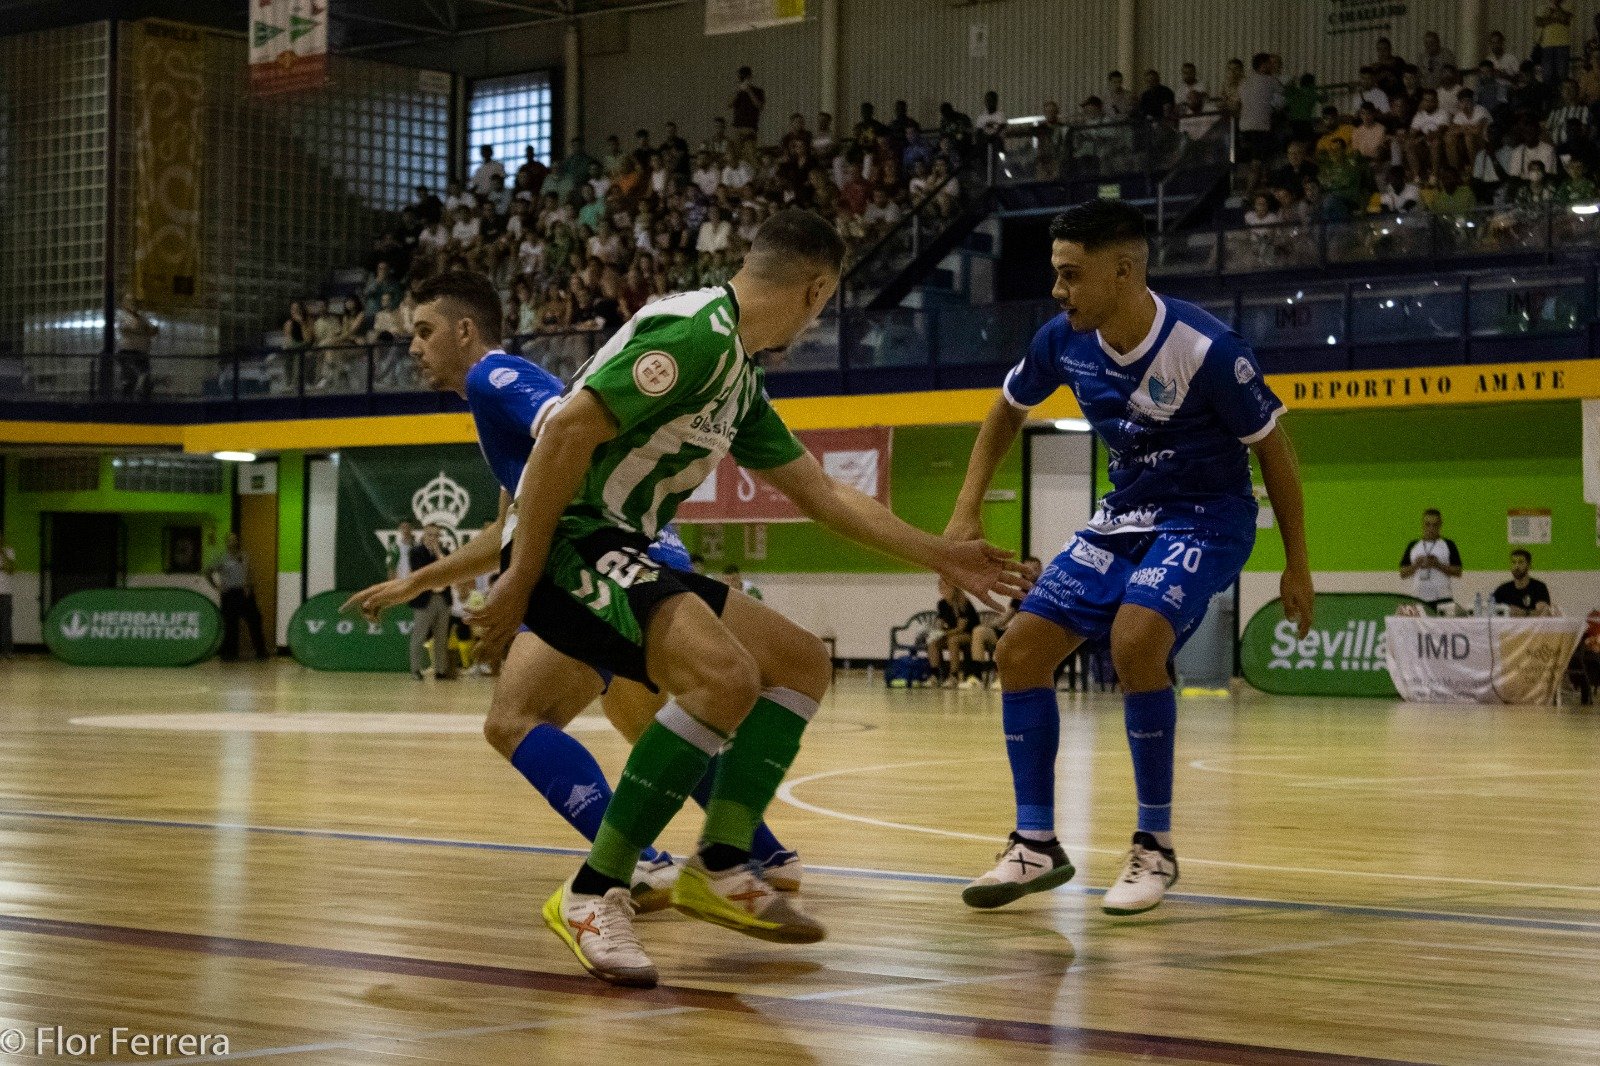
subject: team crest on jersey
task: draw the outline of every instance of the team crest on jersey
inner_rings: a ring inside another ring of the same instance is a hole
[[[657,350],[644,353],[634,364],[632,373],[635,384],[643,394],[653,397],[661,396],[671,391],[678,379],[678,367],[674,358],[667,352]]]
[[[1243,385],[1255,378],[1255,371],[1246,357],[1240,355],[1234,365],[1234,373],[1238,384]]]
[[[492,371],[489,376],[489,383],[497,389],[501,389],[517,380],[519,374],[514,368],[502,367]]]
[[[1177,398],[1177,387],[1175,383],[1167,381],[1156,375],[1152,374],[1149,379],[1148,389],[1151,400],[1157,405],[1166,406],[1174,406]]]

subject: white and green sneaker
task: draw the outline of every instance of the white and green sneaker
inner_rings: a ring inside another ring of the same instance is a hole
[[[1028,894],[1050,890],[1066,883],[1075,875],[1075,869],[1059,842],[1047,844],[1025,839],[1013,832],[1008,839],[1007,847],[997,855],[998,864],[990,871],[970,883],[962,892],[962,900],[969,906],[980,909],[991,909],[1011,903]]]
[[[1116,882],[1106,891],[1102,904],[1104,913],[1121,916],[1137,914],[1152,909],[1161,902],[1167,889],[1178,880],[1179,870],[1174,850],[1161,848],[1152,834],[1141,831],[1134,834],[1123,872]]]
[[[679,875],[680,868],[671,855],[660,851],[656,860],[640,860],[636,865],[631,888],[631,894],[638,914],[648,914],[671,907],[671,891]]]
[[[573,893],[570,878],[543,904],[542,915],[545,923],[568,947],[591,975],[612,984],[629,987],[654,988],[658,981],[658,972],[651,959],[647,956],[633,927],[634,903],[627,888],[614,887],[601,896]]]

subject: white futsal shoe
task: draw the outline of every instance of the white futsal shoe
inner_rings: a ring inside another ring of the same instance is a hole
[[[638,914],[646,914],[656,912],[671,907],[671,891],[678,878],[680,869],[673,857],[663,851],[656,860],[640,860],[636,865],[632,883],[631,894]]]
[[[634,902],[627,888],[615,887],[600,896],[573,893],[570,878],[543,904],[542,915],[545,923],[573,952],[584,969],[594,976],[609,983],[627,987],[654,988],[658,981],[658,970],[645,952],[633,926]]]
[[[1161,902],[1168,887],[1178,881],[1179,871],[1175,851],[1161,848],[1152,834],[1141,831],[1134,834],[1123,872],[1116,882],[1106,891],[1103,900],[1103,912],[1113,915],[1133,915],[1152,909]]]
[[[760,876],[777,891],[787,893],[800,893],[803,873],[803,865],[800,856],[794,851],[784,850],[775,853],[760,865]]]
[[[1025,839],[1013,832],[1008,839],[1007,847],[997,855],[998,864],[990,871],[970,883],[962,892],[962,900],[969,906],[981,909],[996,908],[1013,902],[1028,894],[1050,890],[1066,883],[1074,876],[1075,870],[1060,843],[1048,844]]]

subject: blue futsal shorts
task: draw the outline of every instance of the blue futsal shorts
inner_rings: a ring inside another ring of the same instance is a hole
[[[1238,578],[1254,544],[1254,528],[1243,533],[1210,531],[1163,531],[1105,534],[1084,530],[1075,535],[1047,567],[1019,609],[1034,614],[1092,642],[1103,643],[1108,636],[1118,607],[1127,603],[1154,610],[1169,621],[1177,638],[1175,649],[1180,648],[1204,616],[1212,597],[1230,587]]]

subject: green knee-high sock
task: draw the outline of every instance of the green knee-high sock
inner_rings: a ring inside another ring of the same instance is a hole
[[[651,844],[679,811],[726,738],[689,714],[672,700],[659,713],[632,750],[595,839],[587,864],[591,869],[624,884],[630,883],[641,851]]]
[[[706,845],[721,845],[748,854],[755,830],[798,753],[803,731],[816,711],[817,703],[803,694],[785,689],[767,689],[741,725],[721,758],[708,805],[703,840]]]

